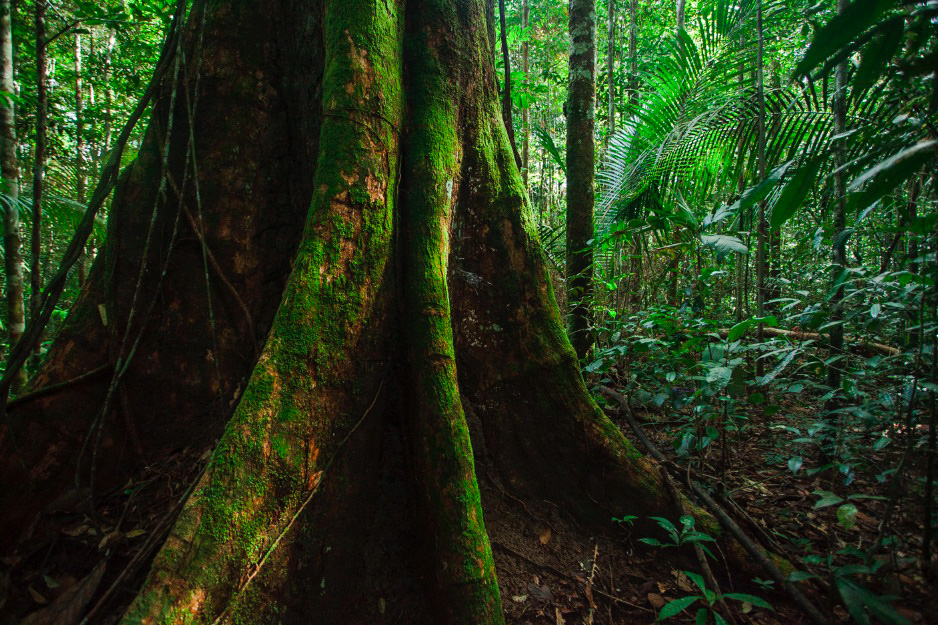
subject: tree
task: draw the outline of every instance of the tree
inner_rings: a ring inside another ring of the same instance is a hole
[[[12,14],[11,0],[3,0],[0,4],[0,90],[6,100],[0,108],[0,165],[3,181],[4,239],[7,321],[10,344],[17,342],[24,329],[25,321],[21,245],[21,228],[19,218],[19,170],[16,153],[15,107],[13,103],[14,83]],[[15,386],[20,387],[26,382],[25,371],[15,380]]]
[[[426,541],[425,562],[435,581],[435,603],[443,623],[500,623],[503,619],[478,489],[466,412],[471,409],[494,465],[517,491],[561,500],[580,518],[608,524],[608,507],[636,514],[673,514],[657,476],[594,404],[579,374],[576,356],[565,337],[520,178],[501,118],[483,1],[413,0],[407,7],[370,0],[317,3],[243,1],[198,3],[164,48],[152,117],[137,159],[119,178],[102,252],[31,390],[12,402],[1,432],[0,505],[6,543],[66,490],[84,499],[93,516],[96,492],[124,482],[130,470],[157,450],[222,437],[123,622],[211,622],[248,614],[251,623],[297,622],[314,613],[323,622],[343,606],[341,592],[317,593],[310,588],[352,588],[364,513],[373,497],[384,422],[400,413]]]
[[[596,51],[596,19],[595,0],[571,0],[569,14],[570,49],[568,98],[566,103],[567,131],[566,146],[567,200],[566,219],[567,289],[570,312],[569,333],[575,350],[579,358],[585,357],[592,344],[591,311],[593,269],[593,255],[590,241],[594,238],[594,224],[593,220],[595,151],[594,134],[595,119]]]

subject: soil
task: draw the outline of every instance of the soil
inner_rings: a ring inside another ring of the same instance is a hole
[[[491,539],[507,623],[514,625],[581,624],[609,625],[654,623],[659,609],[669,601],[697,593],[684,572],[701,570],[692,551],[647,547],[627,524],[612,522],[600,533],[583,528],[555,502],[523,500],[506,490],[481,448],[475,450],[486,524]],[[4,560],[0,583],[0,624],[75,623],[92,609],[91,624],[115,624],[135,593],[180,504],[208,459],[208,450],[186,448],[152,464],[121,488],[97,495],[99,503],[95,515],[75,504],[77,497],[65,497],[24,536],[18,556]],[[692,460],[695,473],[715,486],[723,478],[726,493],[746,512],[735,515],[752,530],[758,524],[796,568],[823,574],[822,568],[805,564],[801,557],[812,551],[871,544],[889,501],[878,499],[859,499],[856,525],[849,530],[838,525],[835,506],[815,509],[815,489],[839,490],[829,475],[790,471],[778,458],[786,458],[793,435],[755,426],[746,436],[732,442],[732,452],[724,474],[718,446]],[[419,550],[398,428],[388,424],[376,514],[363,548],[363,573],[355,596],[337,622],[353,625],[370,623],[435,624],[428,583],[416,557]],[[882,573],[869,583],[873,589],[900,597],[894,604],[914,625],[938,622],[930,587],[911,559],[921,533],[922,513],[920,500],[912,494],[898,498],[893,524],[898,540],[890,547]],[[775,611],[733,603],[731,624],[769,625],[810,623],[782,592],[761,586],[750,575],[730,570],[719,560],[711,565],[723,592],[747,592],[771,602]],[[885,497],[889,482],[879,484],[872,475],[898,463],[904,447],[903,432],[895,432],[895,442],[870,460],[876,469],[859,472],[849,492]],[[644,429],[665,453],[673,455],[671,443],[680,421],[675,415],[644,414]],[[803,588],[822,609],[834,615],[833,623],[850,622],[847,613],[826,593],[810,583]],[[810,405],[785,407],[790,413],[810,420]],[[691,623],[696,606],[669,622]],[[60,620],[48,620],[57,605]],[[805,453],[805,467],[817,461]],[[922,468],[913,465],[911,477]]]

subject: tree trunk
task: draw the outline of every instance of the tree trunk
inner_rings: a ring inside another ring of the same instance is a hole
[[[17,342],[25,329],[21,228],[19,218],[19,170],[16,151],[15,105],[10,99],[0,107],[0,173],[3,179],[4,239],[6,295],[8,338],[11,346]],[[5,94],[15,94],[13,54],[12,11],[11,0],[0,0],[0,90]],[[17,389],[26,383],[26,370],[20,370],[13,387]]]
[[[842,301],[845,293],[841,278],[847,263],[846,246],[846,186],[844,173],[838,169],[846,162],[845,144],[841,141],[834,153],[834,189],[833,222],[834,239],[832,249],[832,286],[835,290],[831,297],[830,306],[830,353],[833,360],[827,366],[827,385],[835,391],[841,387],[841,373],[843,366],[844,330],[843,325],[844,315]],[[847,63],[839,63],[835,69],[835,85],[832,106],[834,117],[834,133],[841,136],[846,130],[847,98]],[[834,457],[836,441],[834,427],[838,417],[828,414],[829,427],[822,451],[829,460]],[[827,411],[833,411],[839,404],[837,394],[826,405]],[[838,14],[845,12],[848,6],[847,0],[838,0]]]
[[[676,27],[678,32],[685,30],[685,0],[676,0]]]
[[[592,345],[592,301],[593,255],[590,241],[595,237],[593,224],[595,148],[594,139],[595,107],[595,77],[596,29],[595,0],[571,0],[569,12],[569,29],[571,42],[569,60],[569,82],[567,104],[566,170],[567,174],[566,203],[566,267],[570,338],[578,357],[584,358]]]
[[[507,40],[507,32],[505,12],[505,0],[498,0],[500,31],[500,38],[504,69],[504,82],[502,94],[502,114],[509,141],[519,169],[521,168],[521,158],[518,152],[515,139],[512,110],[511,75],[510,55]]]
[[[30,306],[31,316],[35,315],[38,310],[42,285],[41,256],[42,230],[42,208],[44,185],[44,172],[46,156],[48,103],[47,82],[47,52],[45,28],[45,17],[48,7],[48,0],[36,0],[34,8],[35,12],[36,64],[37,107],[36,112],[36,130],[33,175],[32,222],[30,256]]]
[[[756,69],[756,84],[758,103],[758,152],[757,156],[759,180],[764,180],[767,172],[766,159],[766,123],[764,81],[764,42],[762,0],[757,0],[757,35],[758,39]],[[762,200],[758,203],[757,226],[757,243],[756,266],[757,281],[756,288],[757,313],[758,317],[765,317],[767,259],[766,248],[766,233],[767,229],[766,214],[766,201]],[[757,376],[765,376],[764,359],[759,358],[757,362]],[[758,326],[758,341],[764,341],[764,324],[760,322]]]
[[[608,0],[607,41],[607,95],[608,99],[607,122],[608,126],[607,143],[608,146],[608,138],[611,137],[615,130],[615,95],[614,80],[615,58],[615,0]]]
[[[629,36],[629,104],[634,107],[638,100],[638,80],[637,49],[638,27],[637,22],[638,0],[629,0],[629,15],[630,19]]]
[[[61,391],[11,405],[9,426],[24,449],[1,440],[0,498],[6,542],[17,535],[72,479],[80,441],[99,418],[103,432],[96,486],[123,484],[142,459],[125,454],[127,430],[136,427],[144,455],[222,437],[122,623],[341,622],[356,591],[363,530],[375,497],[386,425],[400,418],[432,598],[438,622],[470,625],[504,622],[473,458],[484,451],[508,488],[529,497],[548,497],[594,527],[607,526],[610,508],[640,515],[676,515],[658,476],[595,405],[579,374],[577,359],[564,333],[521,180],[501,118],[483,0],[410,0],[406,6],[369,0],[317,3],[254,1],[197,3],[188,25],[179,83],[167,79],[139,155],[115,195],[106,243],[34,389],[107,365],[109,351],[126,360],[112,334],[125,331],[140,263],[149,263],[137,300],[145,304],[131,328],[143,338],[121,383],[130,399],[123,420],[95,413],[110,386],[106,379],[88,378]],[[212,300],[199,273],[206,246],[221,268],[211,275]],[[167,198],[160,195],[161,149],[170,127]],[[151,205],[157,207],[153,247],[143,255]],[[251,356],[250,328],[264,344],[259,356]],[[97,314],[101,301],[109,302],[106,327]],[[217,302],[213,342],[209,301]],[[79,487],[90,483],[86,457]],[[198,185],[186,173],[200,162]]]
[[[74,54],[75,88],[76,145],[75,151],[76,187],[76,200],[80,205],[84,205],[85,201],[87,182],[87,175],[85,161],[84,123],[84,102],[82,80],[82,52],[81,35],[76,33]],[[78,262],[78,281],[80,286],[84,284],[86,276],[86,261],[84,257]],[[86,250],[85,254],[90,253]]]
[[[522,152],[521,156],[522,160],[521,171],[525,189],[528,190],[528,183],[530,171],[530,108],[529,103],[522,108]],[[529,42],[530,36],[528,32],[529,24],[529,15],[530,11],[529,0],[522,0],[522,30],[524,34],[524,38],[522,44],[522,65],[525,87],[526,89],[529,81],[529,62],[530,46]]]

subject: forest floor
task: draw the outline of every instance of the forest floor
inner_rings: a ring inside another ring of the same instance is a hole
[[[550,501],[521,501],[502,485],[482,449],[477,449],[477,469],[507,622],[513,625],[652,624],[662,606],[670,601],[698,593],[685,571],[699,572],[700,567],[691,550],[651,548],[626,524],[610,521],[608,531],[590,532]],[[33,543],[14,560],[3,562],[5,573],[0,575],[0,625],[78,625],[80,615],[93,610],[91,623],[115,624],[141,583],[157,545],[208,455],[206,450],[185,449],[147,467],[136,479],[102,496],[98,522],[75,510],[73,502],[60,501],[45,521],[58,531],[36,533],[53,537]],[[835,506],[816,508],[816,490],[839,491],[838,483],[827,474],[793,473],[786,465],[794,434],[755,425],[745,436],[732,442],[724,473],[719,446],[694,459],[694,473],[715,485],[723,473],[726,492],[741,508],[735,514],[753,531],[757,525],[798,569],[824,574],[823,568],[804,564],[802,556],[865,546],[875,541],[888,500],[858,498],[855,524],[847,530],[838,523]],[[389,425],[375,520],[363,544],[364,570],[354,598],[335,620],[350,625],[371,623],[434,624],[427,584],[418,568],[415,525],[410,511],[399,431]],[[922,525],[921,498],[909,494],[898,498],[891,525],[897,537],[874,580],[865,580],[874,591],[899,597],[893,605],[914,625],[938,622],[933,592],[914,562]],[[773,611],[741,603],[732,604],[731,625],[794,625],[810,622],[778,589],[762,586],[751,572],[730,570],[719,559],[711,564],[723,592],[746,592],[772,603]],[[638,414],[646,433],[671,457],[676,415]],[[808,581],[802,589],[838,623],[851,622],[848,615],[824,586]],[[850,493],[887,498],[890,481],[878,483],[872,470],[858,473]],[[905,446],[900,432],[893,444],[868,459],[879,471],[898,465]],[[812,406],[807,404],[784,407],[794,418],[812,419]],[[667,622],[692,623],[697,605]],[[914,485],[919,467],[912,466],[907,483]],[[612,414],[627,436],[635,440],[627,425]],[[805,467],[815,460],[805,453]]]

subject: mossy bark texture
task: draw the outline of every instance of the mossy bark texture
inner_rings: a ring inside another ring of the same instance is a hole
[[[233,380],[222,383],[222,396],[234,409],[203,473],[122,623],[330,623],[354,585],[363,525],[375,492],[385,416],[399,416],[425,544],[422,552],[440,622],[456,625],[497,625],[504,621],[474,461],[483,446],[507,485],[521,495],[548,499],[606,527],[610,513],[674,514],[657,476],[594,403],[579,373],[577,359],[564,330],[499,107],[486,3],[482,0],[326,0],[321,4],[288,0],[208,2],[205,14],[206,55],[228,71],[204,76],[204,106],[221,105],[231,84],[254,92],[218,119],[216,148],[221,164],[202,158],[203,186],[222,198],[244,191],[243,180],[225,166],[228,151],[250,157],[243,166],[261,178],[250,183],[280,188],[284,206],[306,206],[305,228],[296,224],[296,244],[279,244],[281,262],[293,262],[275,316],[257,329],[263,344],[242,394]],[[236,264],[247,233],[224,224],[230,217],[220,204],[205,211],[219,222],[213,243],[220,259]],[[118,265],[98,267],[69,323],[80,329],[107,293],[97,285]],[[115,205],[126,206],[125,194],[157,185],[143,151]],[[130,215],[118,210],[110,234],[112,247],[131,235]],[[59,340],[61,353],[96,353],[67,329]],[[198,427],[191,412],[167,417],[180,432]],[[251,199],[264,205],[238,218],[259,221],[272,196],[262,192]],[[168,112],[157,112],[150,127],[154,144]],[[220,392],[205,379],[201,401],[210,403]],[[194,9],[189,39],[203,27]],[[203,377],[213,372],[207,365],[188,364]],[[254,122],[260,101],[271,117]],[[50,455],[64,468],[72,455]]]
[[[568,97],[565,108],[567,121],[566,154],[567,187],[566,194],[566,249],[567,297],[570,309],[569,324],[570,339],[579,358],[585,358],[593,342],[591,313],[593,260],[591,242],[593,237],[595,139],[594,141],[596,73],[595,63],[596,47],[596,17],[595,0],[570,0],[569,13],[570,50],[569,54]]]

